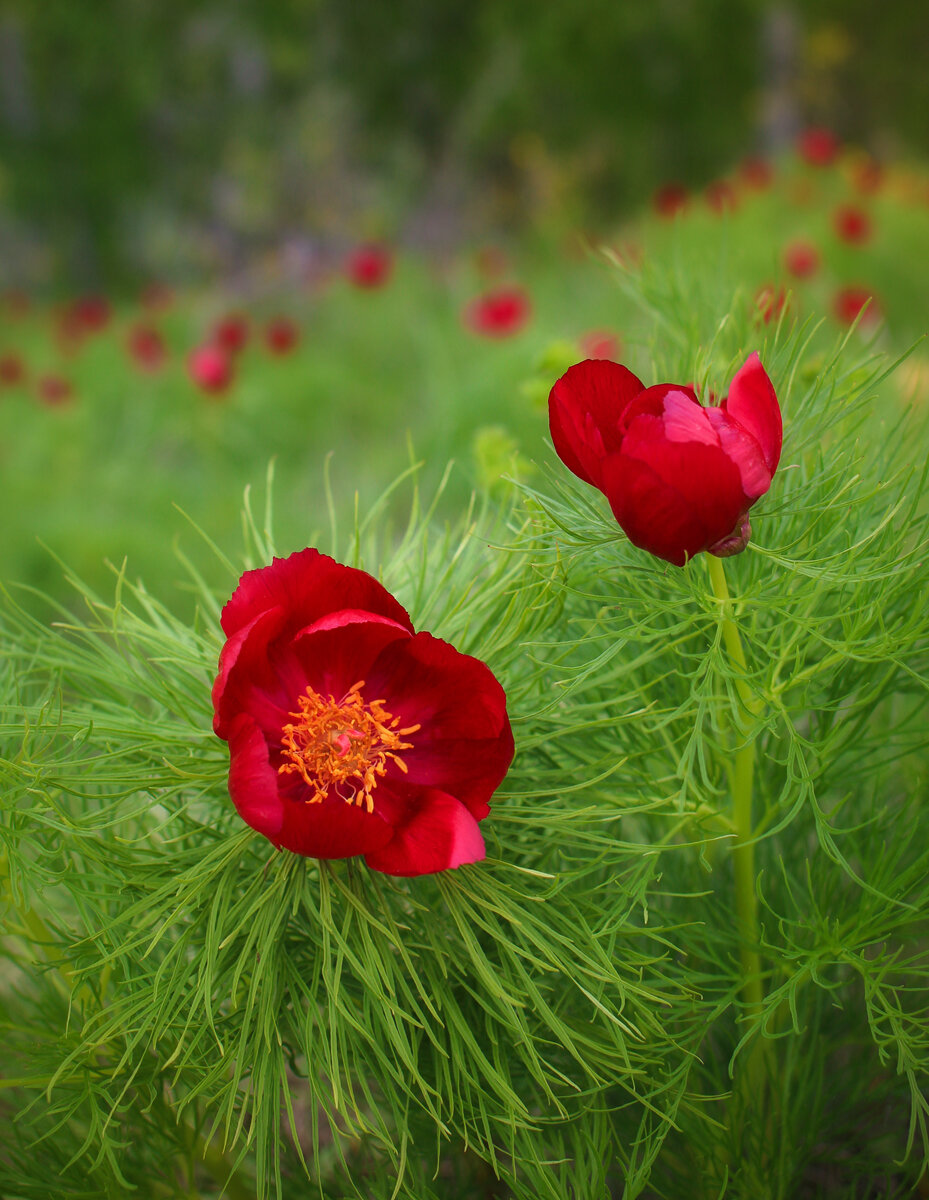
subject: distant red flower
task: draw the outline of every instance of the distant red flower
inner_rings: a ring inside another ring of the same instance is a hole
[[[112,308],[108,299],[101,295],[90,294],[77,298],[70,307],[73,319],[80,331],[86,333],[94,333],[102,331],[110,322],[112,315]]]
[[[143,370],[149,372],[158,371],[165,363],[167,356],[167,349],[163,336],[157,328],[146,324],[139,324],[130,329],[126,344],[131,359]]]
[[[735,188],[728,180],[714,180],[706,187],[704,195],[709,208],[717,215],[734,212],[738,206],[738,195]]]
[[[231,384],[234,374],[233,365],[229,355],[222,347],[207,343],[192,350],[187,358],[187,365],[190,376],[200,389],[210,393],[221,393]]]
[[[783,258],[786,270],[796,278],[807,278],[816,273],[820,264],[820,254],[815,245],[808,241],[798,240],[788,244],[785,248]]]
[[[741,162],[739,170],[740,179],[746,186],[755,190],[765,190],[772,184],[774,176],[773,166],[765,159],[760,157],[748,157]]]
[[[788,298],[784,288],[769,283],[762,286],[757,292],[754,300],[756,313],[763,323],[768,324],[778,319],[788,306]]]
[[[26,375],[26,369],[23,357],[14,351],[0,356],[0,385],[15,386],[23,382]]]
[[[229,354],[235,355],[242,351],[248,342],[250,334],[250,325],[248,317],[241,313],[228,313],[215,324],[211,339],[216,346],[220,347]]]
[[[70,382],[63,377],[55,374],[47,374],[40,377],[37,382],[37,390],[40,400],[47,405],[53,407],[61,406],[70,402],[73,397],[73,388]]]
[[[504,691],[485,664],[426,632],[416,633],[406,610],[370,575],[309,548],[242,576],[220,619],[226,638],[212,695],[215,733],[230,744],[229,794],[241,818],[275,845],[301,855],[328,859],[363,856],[369,868],[392,875],[416,876],[479,861],[486,853],[478,823],[488,815],[490,799],[507,772],[514,750]]]
[[[502,338],[516,334],[525,326],[531,316],[531,303],[527,294],[521,287],[507,286],[486,293],[476,298],[466,305],[463,314],[464,323],[472,331],[484,336]]]
[[[581,336],[579,340],[579,346],[587,359],[604,359],[618,362],[622,352],[622,346],[619,336],[609,331],[601,330],[595,330]]]
[[[627,368],[611,362],[585,361],[571,367],[552,388],[549,403],[551,437],[559,457],[579,478],[604,492],[616,519],[633,544],[680,567],[701,551],[727,557],[744,549],[750,537],[749,509],[768,490],[779,461],[782,437],[781,413],[773,387],[755,352],[736,374],[720,407],[703,407],[689,385],[661,384],[646,388]]]
[[[805,163],[812,166],[823,167],[831,165],[835,160],[839,151],[839,142],[835,135],[830,129],[823,127],[810,127],[803,131],[797,139],[796,146],[798,154]]]
[[[657,189],[654,193],[652,199],[653,210],[658,216],[669,219],[686,210],[688,203],[688,192],[682,185],[675,183],[668,183]]]
[[[858,207],[847,205],[836,209],[833,215],[833,226],[838,237],[847,244],[860,245],[868,241],[872,233],[872,223],[868,214]]]
[[[369,243],[355,248],[348,257],[345,266],[346,273],[349,279],[355,286],[366,289],[375,289],[385,285],[389,281],[393,268],[393,256],[388,248],[378,243]]]
[[[266,326],[264,332],[265,345],[272,354],[280,356],[289,354],[296,346],[299,340],[299,329],[295,322],[287,317],[282,316],[272,319]]]
[[[844,324],[851,324],[859,317],[867,304],[867,309],[862,317],[862,322],[869,322],[877,320],[880,314],[879,306],[870,290],[860,285],[850,285],[839,289],[835,294],[833,300],[833,312],[837,319]]]

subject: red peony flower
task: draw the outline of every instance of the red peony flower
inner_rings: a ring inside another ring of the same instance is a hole
[[[816,273],[820,264],[820,255],[815,245],[807,241],[798,240],[789,244],[785,249],[783,259],[786,270],[796,278],[807,278]]]
[[[18,353],[10,352],[0,356],[0,385],[9,386],[16,386],[24,381],[26,374],[24,359]]]
[[[707,203],[712,212],[718,215],[734,212],[738,206],[738,195],[733,185],[728,180],[714,180],[706,187],[704,195]]]
[[[387,284],[393,269],[393,258],[389,249],[377,243],[370,243],[355,248],[347,259],[345,269],[349,280],[357,287],[368,289],[375,289]]]
[[[73,389],[71,383],[63,377],[55,374],[48,374],[40,377],[37,382],[37,388],[39,399],[45,404],[51,407],[57,407],[69,403],[73,398]]]
[[[833,226],[838,237],[847,244],[858,245],[865,243],[870,239],[872,231],[872,224],[868,214],[858,207],[848,205],[839,207],[833,214]]]
[[[371,576],[309,548],[242,576],[220,619],[226,638],[213,691],[215,733],[230,744],[229,792],[240,817],[274,844],[302,855],[329,859],[363,855],[369,868],[393,875],[421,875],[475,862],[486,856],[478,822],[489,814],[489,800],[507,771],[515,751],[503,689],[485,664],[425,632],[415,633],[409,615],[394,597]]]
[[[219,320],[213,329],[212,340],[214,344],[231,355],[235,355],[243,350],[248,341],[250,332],[248,317],[241,313],[229,313]]]
[[[833,301],[833,312],[837,319],[844,324],[852,324],[859,316],[867,304],[868,306],[862,317],[862,322],[871,322],[877,320],[880,314],[880,309],[870,290],[857,284],[840,288],[835,294]]]
[[[766,283],[756,293],[754,303],[756,315],[764,324],[768,324],[778,319],[785,310],[789,308],[787,293],[783,287],[778,287],[771,283]]]
[[[127,341],[128,352],[133,361],[144,371],[153,372],[158,371],[165,363],[167,356],[167,346],[158,328],[140,323],[130,330]]]
[[[739,173],[741,180],[746,186],[759,191],[764,190],[771,186],[774,176],[773,168],[766,159],[759,157],[748,157],[740,163]]]
[[[71,306],[74,320],[79,330],[85,333],[93,333],[101,331],[109,324],[112,314],[112,309],[109,301],[105,296],[97,295],[86,295],[75,300]]]
[[[654,211],[658,216],[669,219],[686,210],[688,203],[688,193],[682,185],[675,183],[668,183],[656,190],[652,198],[652,206]]]
[[[578,343],[586,357],[592,359],[605,359],[617,362],[622,352],[621,342],[618,335],[605,330],[595,330],[581,336]]]
[[[462,315],[465,326],[474,332],[484,336],[499,338],[515,335],[525,326],[531,316],[531,303],[527,294],[521,287],[507,286],[486,293],[476,298],[466,305]]]
[[[834,133],[826,127],[810,127],[803,131],[797,139],[796,145],[798,154],[804,162],[811,166],[824,167],[833,163],[839,152],[839,143]]]
[[[688,385],[660,384],[647,388],[625,367],[609,362],[588,360],[571,367],[554,385],[549,400],[551,438],[559,457],[578,477],[605,493],[618,524],[634,544],[680,567],[702,550],[724,557],[742,551],[752,534],[747,511],[768,490],[779,460],[782,440],[781,414],[773,387],[755,352],[738,371],[720,407],[703,407]]]
[[[295,322],[289,318],[283,316],[272,319],[265,328],[264,339],[268,350],[275,355],[282,356],[290,353],[296,346],[299,340],[299,329]]]
[[[198,387],[207,392],[216,393],[224,391],[232,381],[234,373],[232,362],[227,352],[219,346],[207,343],[192,350],[188,356],[187,365],[189,374]]]

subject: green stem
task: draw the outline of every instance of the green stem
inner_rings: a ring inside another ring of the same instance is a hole
[[[734,680],[740,703],[735,726],[742,742],[735,754],[732,775],[733,822],[735,829],[732,851],[734,873],[736,918],[741,936],[740,958],[743,978],[742,997],[750,1014],[757,1012],[763,1001],[760,955],[757,948],[760,938],[756,898],[752,806],[755,753],[755,731],[762,705],[747,683],[747,664],[738,628],[732,616],[732,605],[721,558],[707,554],[707,560],[710,579],[714,594],[719,602],[722,638],[731,662],[735,669]]]

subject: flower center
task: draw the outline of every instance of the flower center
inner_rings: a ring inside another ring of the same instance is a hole
[[[353,685],[340,700],[322,695],[309,686],[298,701],[300,711],[288,713],[294,721],[283,726],[282,746],[285,760],[279,768],[279,774],[299,773],[312,792],[306,803],[321,803],[333,788],[347,804],[365,804],[369,813],[373,811],[373,791],[379,778],[385,774],[389,761],[393,761],[406,774],[407,768],[398,752],[411,748],[413,744],[401,739],[421,729],[420,724],[398,729],[401,719],[388,712],[382,700],[365,701],[360,694],[364,684],[364,679]]]

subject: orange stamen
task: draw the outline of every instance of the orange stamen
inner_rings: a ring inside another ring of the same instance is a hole
[[[299,773],[312,792],[306,803],[321,803],[334,788],[347,804],[365,804],[369,813],[373,812],[373,791],[392,760],[405,774],[408,768],[398,754],[414,745],[401,739],[421,729],[420,724],[398,729],[401,718],[392,716],[381,699],[365,701],[361,695],[363,679],[352,686],[340,700],[319,694],[309,686],[298,701],[300,711],[288,714],[294,721],[283,726],[282,746],[286,761],[279,767],[279,773]]]

